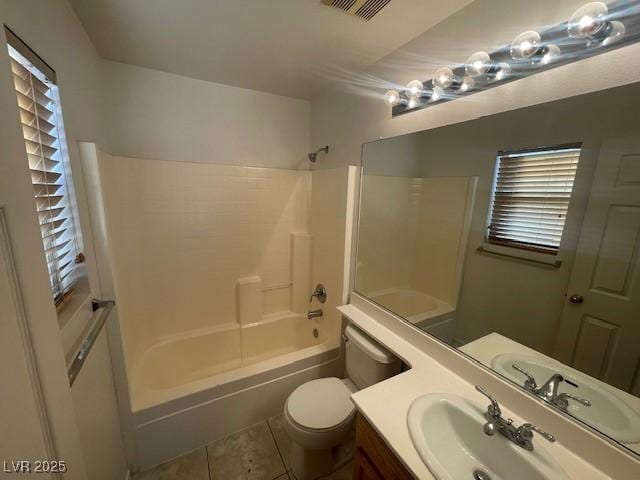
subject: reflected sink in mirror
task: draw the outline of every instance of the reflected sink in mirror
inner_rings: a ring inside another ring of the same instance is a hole
[[[560,382],[557,393],[565,393],[588,400],[591,405],[586,406],[570,399],[566,412],[589,424],[594,425],[604,433],[624,443],[640,443],[640,416],[637,411],[613,393],[606,384],[599,385],[591,378],[565,366],[560,363],[540,357],[509,353],[496,356],[491,362],[491,368],[522,386],[525,379],[523,375],[511,366],[515,363],[534,377],[540,386],[553,375],[559,373],[572,383],[577,384],[577,388],[566,382]]]
[[[540,446],[541,439],[534,439],[534,451],[528,451],[511,442],[502,435],[489,436],[483,432],[483,427],[486,422],[483,410],[465,399],[452,394],[429,394],[417,398],[411,405],[408,412],[407,421],[409,432],[414,445],[420,456],[434,476],[440,480],[480,479],[503,480],[509,479],[528,480],[540,480],[547,479],[562,480],[568,478],[562,468],[544,448]]]

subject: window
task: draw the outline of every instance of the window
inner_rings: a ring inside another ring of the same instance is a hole
[[[35,201],[53,296],[56,306],[60,309],[70,297],[76,283],[77,265],[85,259],[80,252],[72,205],[66,149],[57,88],[55,81],[55,72],[7,28],[6,33],[15,89]]]
[[[489,243],[552,254],[557,254],[561,241],[579,159],[580,145],[569,146],[514,152],[500,152],[497,159],[496,174],[487,237]]]

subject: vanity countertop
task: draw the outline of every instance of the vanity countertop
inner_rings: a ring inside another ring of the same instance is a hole
[[[410,365],[411,369],[391,378],[355,393],[351,397],[359,412],[365,417],[409,471],[418,479],[430,480],[435,478],[421,459],[411,440],[407,424],[407,413],[410,405],[417,398],[428,393],[453,393],[485,405],[486,399],[475,390],[474,386],[439,363],[427,354],[410,343],[399,334],[392,331],[353,305],[346,305],[338,308],[343,315]],[[560,463],[568,476],[577,479],[603,480],[609,478],[566,448],[561,439],[553,444],[545,444],[541,446]],[[504,415],[514,419],[515,423],[525,423],[521,417],[504,407]]]

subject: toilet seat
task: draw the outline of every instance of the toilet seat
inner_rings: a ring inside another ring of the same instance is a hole
[[[352,417],[356,408],[349,398],[353,392],[342,380],[335,377],[329,377],[310,381],[298,387],[289,397],[287,403],[288,414],[298,427],[313,431],[320,431],[334,429]]]
[[[356,411],[355,406],[351,401],[349,396],[358,389],[348,380],[342,380],[335,377],[329,377],[310,381],[298,387],[289,397],[285,405],[284,412],[285,423],[288,432],[294,441],[309,448],[327,448],[339,443],[352,429]]]

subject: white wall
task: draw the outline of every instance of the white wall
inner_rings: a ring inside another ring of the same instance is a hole
[[[310,164],[306,157],[309,148],[310,102],[229,86],[113,62],[105,61],[103,65],[103,82],[105,93],[105,117],[108,128],[108,150],[115,155],[162,160],[299,169],[308,169]]]

